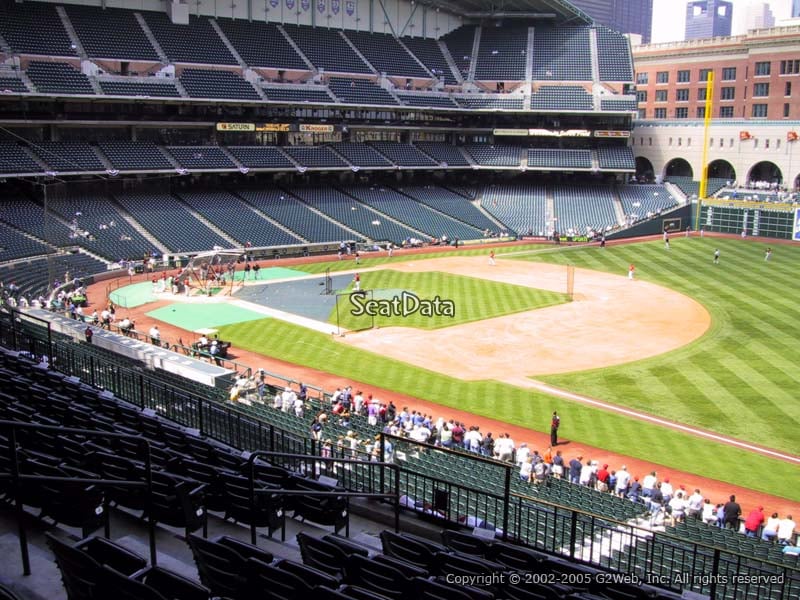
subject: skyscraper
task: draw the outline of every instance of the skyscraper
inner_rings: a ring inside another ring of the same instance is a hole
[[[686,24],[685,39],[697,39],[731,35],[733,3],[723,0],[698,0],[687,3],[686,14]]]
[[[633,33],[641,35],[643,43],[649,43],[651,35],[653,0],[571,0],[570,3],[586,13],[598,23],[619,31],[623,33]]]
[[[775,19],[768,2],[761,2],[748,5],[746,13],[745,24],[746,30],[769,28],[775,26]]]
[[[800,0],[793,0],[791,16],[794,17],[800,17]]]

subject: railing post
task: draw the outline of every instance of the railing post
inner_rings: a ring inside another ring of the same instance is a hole
[[[145,468],[147,496],[146,506],[147,508],[149,541],[151,565],[156,567],[157,563],[156,541],[155,526],[156,524],[153,516],[152,505],[152,465],[151,450],[149,441],[143,440],[146,449],[145,460]]]
[[[204,424],[205,426],[204,417],[204,403],[202,397],[198,397],[198,428],[200,435],[205,436],[205,431]]]
[[[713,561],[712,568],[709,598],[717,598],[717,580],[719,571],[720,555],[720,549],[714,549]]]
[[[12,425],[10,428],[10,439],[11,479],[15,502],[16,518],[18,526],[18,530],[21,558],[24,576],[30,576],[31,572],[26,530],[24,525],[25,515],[21,495],[17,457],[16,428]]]
[[[575,555],[575,551],[577,531],[577,522],[578,514],[574,509],[571,512],[570,537],[570,558],[574,560]]]
[[[90,368],[91,384],[93,387],[97,387],[96,384],[95,369],[94,358],[91,354],[89,358]]]
[[[250,510],[250,524],[251,542],[253,545],[257,545],[257,533],[255,523],[255,483],[254,479],[255,461],[255,457],[251,456],[248,460],[249,464],[248,475],[249,490]]]
[[[399,533],[400,529],[400,467],[397,465],[393,465],[394,470],[395,490],[395,533]]]
[[[512,469],[510,466],[506,466],[505,471],[504,491],[503,514],[503,530],[502,539],[506,542],[508,533],[509,513],[509,504],[511,496],[511,473]]]

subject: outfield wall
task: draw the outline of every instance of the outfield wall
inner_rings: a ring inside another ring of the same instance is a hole
[[[735,201],[705,200],[700,206],[698,228],[702,227],[705,231],[740,234],[743,230],[748,235],[781,239],[793,239],[795,224],[795,207],[791,205],[781,205]]]

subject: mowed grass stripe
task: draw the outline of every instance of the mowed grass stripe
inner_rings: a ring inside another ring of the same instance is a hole
[[[799,248],[781,245],[769,263],[763,261],[764,244],[747,241],[719,239],[674,239],[671,251],[666,251],[661,241],[606,248],[584,248],[559,255],[519,257],[529,261],[571,262],[577,266],[621,274],[619,265],[632,261],[637,267],[637,277],[686,293],[701,302],[712,314],[712,326],[705,336],[679,350],[657,357],[597,372],[591,371],[538,378],[553,385],[627,406],[653,411],[682,422],[697,423],[722,433],[773,446],[796,454],[800,452],[800,440],[795,433],[800,422],[800,402],[786,397],[800,386],[800,373],[793,363],[800,350],[800,309],[793,300],[800,292],[795,265],[800,257]],[[654,385],[654,378],[663,379],[664,369],[683,372],[685,377],[666,388],[662,384]],[[768,417],[779,403],[784,417],[775,428],[774,419]],[[639,394],[632,390],[630,384],[615,386],[614,382],[633,380],[639,383]],[[713,251],[718,246],[721,251],[721,265],[712,265]]]

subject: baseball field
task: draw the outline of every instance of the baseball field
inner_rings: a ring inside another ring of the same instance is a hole
[[[358,267],[362,288],[381,300],[380,290],[408,291],[420,298],[438,297],[453,301],[456,316],[380,315],[373,328],[335,337],[272,318],[224,326],[219,334],[235,346],[451,407],[543,432],[555,404],[572,437],[581,443],[798,501],[798,462],[776,459],[766,452],[729,445],[542,391],[550,386],[797,456],[800,452],[800,403],[794,391],[800,388],[800,372],[795,365],[800,349],[800,284],[796,275],[800,248],[787,245],[774,246],[771,260],[765,261],[766,244],[748,240],[673,237],[669,251],[660,240],[606,247],[524,246],[497,249],[497,265],[488,265],[488,251],[478,248],[431,255],[365,257]],[[352,260],[294,266],[309,273],[354,270]],[[575,265],[574,299],[566,297],[566,266]],[[363,317],[348,316],[345,329],[363,329]],[[629,264],[635,264],[635,281],[627,280]],[[720,250],[720,264],[712,262],[715,248]]]

